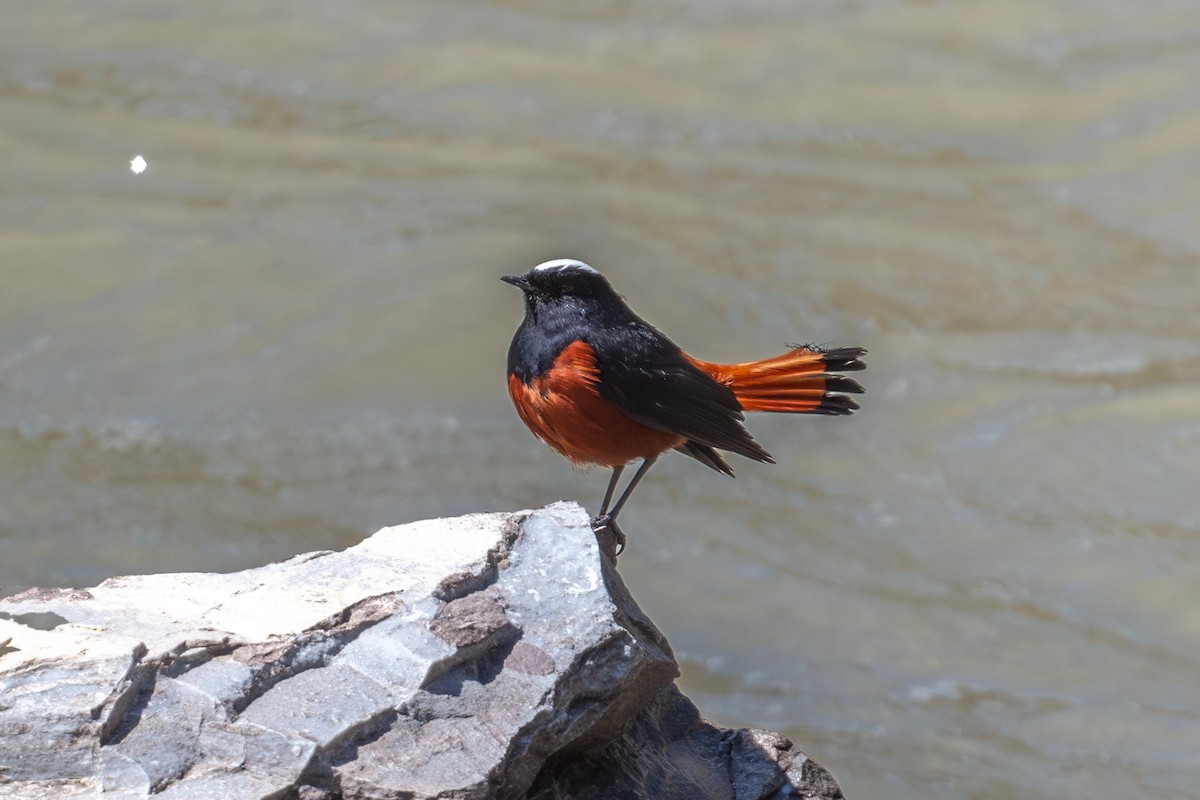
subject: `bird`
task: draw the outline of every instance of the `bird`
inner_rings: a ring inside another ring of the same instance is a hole
[[[775,412],[837,416],[850,414],[860,407],[850,395],[864,392],[861,383],[840,373],[864,370],[865,348],[794,345],[781,355],[737,364],[710,363],[693,357],[635,313],[602,273],[581,260],[561,258],[540,263],[522,275],[503,275],[500,279],[524,292],[524,318],[513,337],[507,356],[507,388],[517,414],[534,436],[579,467],[604,466],[612,472],[599,512],[590,522],[597,533],[608,530],[614,538],[618,555],[628,539],[616,520],[638,484],[663,453],[675,449],[732,478],[735,473],[720,451],[730,452],[759,462],[776,463],[744,426],[745,412]],[[640,465],[615,503],[612,498],[625,467],[640,459]]]

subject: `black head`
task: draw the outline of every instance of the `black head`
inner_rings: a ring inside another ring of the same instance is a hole
[[[502,280],[520,288],[524,293],[527,311],[535,316],[544,308],[557,306],[576,306],[586,308],[610,306],[614,304],[624,308],[623,302],[603,275],[586,263],[573,259],[558,259],[542,263],[523,275],[503,275]]]
[[[673,363],[680,359],[678,349],[664,336],[634,313],[601,273],[583,262],[573,259],[558,259],[542,263],[523,275],[502,276],[502,280],[521,289],[525,299],[525,317],[514,336],[509,350],[508,373],[526,381],[545,373],[567,346],[582,341],[595,351],[599,363],[615,364],[625,358],[643,358],[659,363]]]

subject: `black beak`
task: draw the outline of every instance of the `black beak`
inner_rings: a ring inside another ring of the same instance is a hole
[[[519,275],[506,275],[501,276],[501,280],[517,287],[524,291],[528,290],[530,285],[528,280],[525,276]]]

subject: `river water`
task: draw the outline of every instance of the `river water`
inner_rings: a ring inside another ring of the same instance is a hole
[[[4,2],[0,47],[0,585],[87,585],[128,572],[238,569],[310,549],[346,547],[380,526],[439,515],[530,507],[569,497],[595,508],[607,475],[574,472],[521,427],[504,393],[504,352],[521,315],[520,295],[497,278],[552,257],[577,256],[603,270],[637,310],[701,359],[740,360],[777,353],[788,342],[855,344],[870,348],[863,410],[852,418],[756,417],[749,424],[779,464],[738,463],[734,481],[674,455],[655,468],[622,518],[631,543],[620,564],[632,591],[677,648],[685,690],[715,722],[782,729],[831,770],[851,798],[1200,798],[1200,4],[1178,0],[671,2],[144,3]]]

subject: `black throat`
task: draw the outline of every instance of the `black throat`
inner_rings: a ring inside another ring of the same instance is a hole
[[[525,317],[515,334],[509,347],[507,368],[509,373],[528,383],[548,371],[563,349],[576,341],[582,341],[594,347],[596,339],[602,337],[605,329],[637,321],[636,315],[616,296],[607,302],[598,302],[595,298],[527,296]]]

